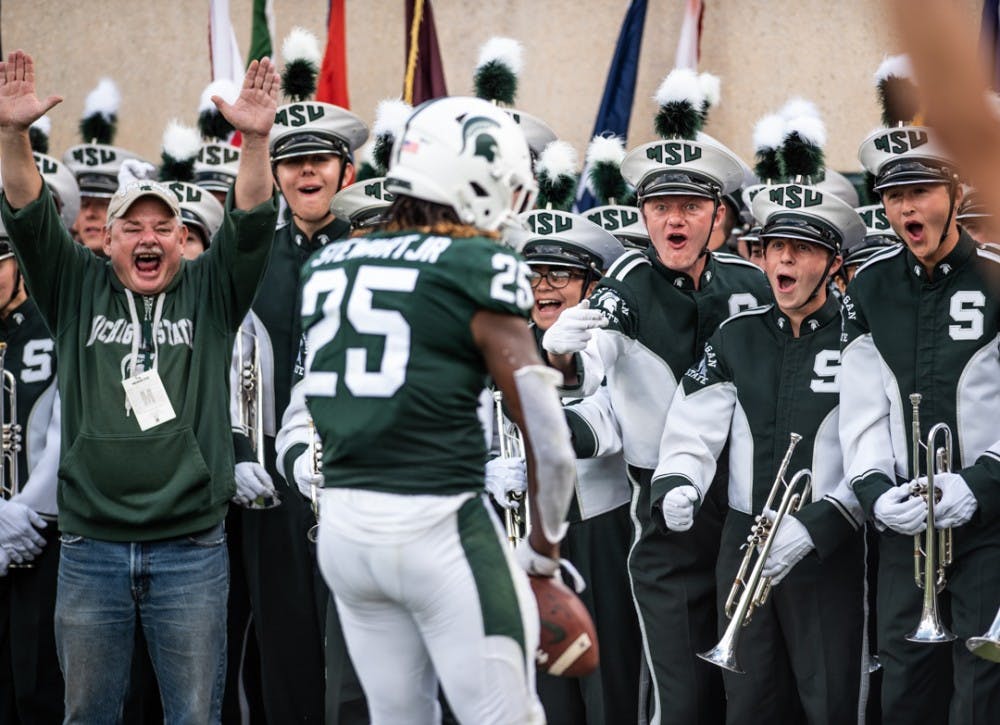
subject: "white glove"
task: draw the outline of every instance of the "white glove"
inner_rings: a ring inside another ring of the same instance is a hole
[[[519,503],[512,494],[524,494],[527,489],[526,465],[523,458],[495,458],[486,462],[485,471],[485,488],[496,503],[507,510],[518,507]]]
[[[312,454],[308,447],[295,461],[293,465],[293,474],[297,488],[304,497],[311,500],[313,496],[313,486],[319,488],[322,486],[324,478],[321,473],[314,473],[312,469],[311,458]]]
[[[236,494],[231,498],[232,502],[244,507],[248,507],[258,499],[264,497],[275,497],[275,491],[272,479],[263,466],[255,462],[240,462],[235,465]]]
[[[935,487],[942,491],[942,496],[935,506],[935,528],[942,529],[961,526],[968,523],[978,507],[978,502],[974,495],[961,475],[956,473],[940,473],[935,475]],[[926,478],[920,478],[918,483],[926,483]]]
[[[894,486],[877,499],[873,508],[873,513],[877,522],[901,534],[908,535],[916,535],[926,529],[927,504],[922,497],[910,495],[910,485]]]
[[[802,523],[792,516],[786,515],[773,533],[774,538],[771,549],[762,571],[764,577],[774,577],[772,585],[777,585],[788,574],[792,567],[814,549],[814,544],[808,531]],[[764,510],[764,516],[773,523],[775,512],[771,510]]]
[[[514,553],[516,561],[527,574],[534,576],[553,577],[559,571],[560,561],[537,553],[531,546],[526,538],[517,543]]]
[[[121,165],[118,174],[118,183],[120,187],[142,180],[154,180],[156,177],[156,167],[149,163],[138,159],[125,159]]]
[[[589,301],[585,299],[575,306],[564,310],[553,324],[545,333],[542,341],[544,349],[549,352],[558,355],[576,353],[585,349],[591,337],[593,329],[606,327],[609,322],[600,310],[590,310]]]
[[[48,525],[35,511],[16,501],[5,501],[0,504],[0,542],[6,550],[11,560],[17,563],[32,559],[40,553],[45,544],[45,540],[36,529],[43,529]]]
[[[701,498],[698,491],[693,485],[683,485],[669,490],[663,498],[662,507],[665,523],[670,530],[679,532],[686,531],[693,525],[694,511],[694,504]]]
[[[6,576],[8,569],[11,560],[6,548],[0,545],[0,577]]]

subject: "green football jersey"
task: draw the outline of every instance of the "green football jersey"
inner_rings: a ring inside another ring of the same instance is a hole
[[[469,323],[480,309],[526,317],[533,301],[526,264],[516,254],[486,238],[458,238],[397,231],[331,243],[312,256],[302,271],[302,313],[306,352],[304,387],[308,407],[323,446],[324,486],[360,488],[396,493],[447,494],[482,490],[486,452],[482,428],[475,411],[487,377],[485,362],[473,339]]]

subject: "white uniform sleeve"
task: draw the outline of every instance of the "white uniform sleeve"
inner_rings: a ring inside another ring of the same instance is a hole
[[[58,482],[58,474],[61,444],[61,404],[58,390],[57,381],[54,377],[51,384],[53,392],[51,396],[51,409],[45,435],[44,448],[35,456],[35,463],[22,490],[12,498],[40,514],[55,516],[58,512],[57,496]]]
[[[309,446],[314,433],[311,424],[311,416],[307,407],[305,397],[306,388],[302,380],[290,390],[290,400],[282,419],[282,425],[276,436],[276,467],[287,482],[292,483],[295,479],[293,470],[285,470],[285,456],[292,447],[298,444]]]
[[[592,452],[587,456],[592,458],[612,456],[622,452],[622,438],[620,425],[611,404],[610,392],[606,386],[600,386],[595,393],[565,407],[568,414],[574,416],[587,431],[588,439],[592,439]],[[580,428],[571,422],[571,429],[575,432]],[[582,452],[576,446],[578,455]]]

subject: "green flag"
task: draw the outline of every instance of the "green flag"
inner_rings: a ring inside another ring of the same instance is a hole
[[[254,60],[258,60],[266,56],[273,57],[273,47],[272,42],[274,23],[273,0],[254,0],[252,22],[252,30],[250,48],[247,60],[247,67]]]

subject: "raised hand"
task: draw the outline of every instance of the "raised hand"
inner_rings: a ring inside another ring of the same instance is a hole
[[[25,132],[31,124],[64,99],[54,94],[41,101],[35,93],[34,64],[31,56],[18,49],[9,55],[6,62],[0,62],[0,131]]]
[[[211,100],[216,105],[223,117],[245,136],[267,136],[273,124],[277,105],[277,93],[280,81],[274,65],[270,58],[266,57],[258,61],[253,61],[248,67],[240,93],[235,103],[230,104],[218,96],[212,96]]]

